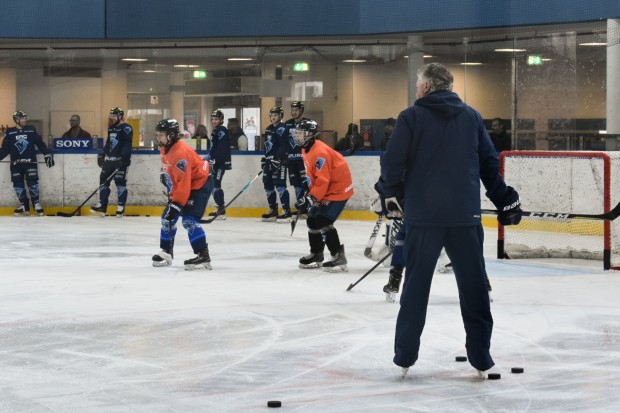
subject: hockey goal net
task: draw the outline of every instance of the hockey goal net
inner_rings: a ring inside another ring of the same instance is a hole
[[[501,170],[507,184],[514,187],[519,193],[523,211],[531,211],[586,214],[599,214],[607,212],[620,201],[620,152],[603,152],[507,151],[500,154]],[[524,216],[519,226],[498,227],[498,258],[572,258],[602,260],[604,269],[620,269],[620,220],[569,219],[547,216]]]

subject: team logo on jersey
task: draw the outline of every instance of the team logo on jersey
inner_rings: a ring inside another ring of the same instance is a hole
[[[289,137],[289,142],[291,147],[294,148],[298,146],[299,146],[295,137],[293,134],[290,134]]]
[[[266,141],[265,142],[265,146],[266,152],[270,152],[271,151],[273,147],[273,143],[269,137],[268,137]]]
[[[225,134],[225,132],[223,131],[219,131],[217,134],[217,138],[220,139],[224,138]]]
[[[29,143],[27,139],[25,139],[25,135],[23,139],[19,136],[15,137],[18,139],[15,143],[15,145],[17,148],[21,156],[21,154],[23,154],[28,147]]]
[[[280,136],[282,136],[286,130],[286,128],[284,127],[279,127],[276,131],[276,133]]]
[[[187,162],[186,160],[182,159],[175,165],[179,170],[185,173],[186,172]]]
[[[127,125],[128,126],[125,126],[123,130],[124,130],[125,134],[130,135],[128,134],[132,133],[132,129],[131,126]]]
[[[324,158],[317,158],[317,159],[315,163],[316,168],[320,171],[326,162]]]

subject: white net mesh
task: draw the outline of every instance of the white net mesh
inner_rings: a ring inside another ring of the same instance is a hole
[[[513,186],[519,193],[524,211],[590,214],[598,214],[609,211],[605,207],[605,198],[609,197],[608,208],[613,208],[620,200],[618,190],[620,183],[620,152],[590,152],[515,151],[505,153],[503,160],[504,174],[507,184]],[[600,220],[572,219],[562,219],[547,217],[524,217],[521,223],[517,226],[504,227],[504,252],[511,258],[576,258],[604,260],[605,238],[609,237],[610,261],[611,266],[620,266],[620,219],[607,224]]]

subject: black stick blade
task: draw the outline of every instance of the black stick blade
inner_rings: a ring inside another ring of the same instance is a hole
[[[74,215],[74,213],[57,212],[56,216],[67,217],[73,217]]]

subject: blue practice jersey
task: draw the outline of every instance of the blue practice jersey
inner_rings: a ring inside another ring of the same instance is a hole
[[[128,165],[130,160],[133,136],[133,129],[128,123],[122,123],[108,128],[108,137],[104,147],[105,161],[117,161],[124,160]]]
[[[273,147],[271,151],[266,153],[266,157],[270,160],[269,155],[276,159],[281,160],[287,159],[289,143],[288,145],[289,133],[289,128],[283,123],[281,122],[276,125],[271,125],[266,128],[266,140],[265,145],[267,150],[267,139],[269,139]]]
[[[22,129],[14,127],[8,129],[4,137],[0,151],[0,160],[10,155],[11,162],[15,164],[22,163],[37,163],[36,152],[37,149],[44,154],[48,154],[50,152],[35,128],[31,126],[26,126]]]
[[[289,136],[287,150],[289,160],[302,161],[301,146],[296,143],[295,134],[296,125],[303,120],[311,120],[307,118],[303,117],[297,122],[291,118],[286,123],[286,125],[289,129]]]
[[[223,169],[228,170],[232,169],[231,159],[230,138],[229,132],[227,128],[221,125],[213,130],[211,134],[211,142],[212,146],[209,153],[209,159],[215,162],[214,165],[214,169]]]

